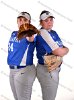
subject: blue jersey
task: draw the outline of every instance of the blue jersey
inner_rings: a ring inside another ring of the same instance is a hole
[[[35,46],[35,40],[34,42],[30,42],[26,40],[28,39],[24,38],[20,40],[17,39],[17,33],[19,32],[15,31],[14,31],[11,36],[10,41],[9,39],[8,50],[8,56],[7,61],[8,65],[24,66],[31,65],[33,64],[33,54]]]
[[[63,44],[57,33],[53,30],[50,31],[50,32],[44,29],[42,29],[40,30],[41,34],[39,35],[37,35],[36,40],[37,41],[36,44],[37,56],[39,65],[40,64],[44,64],[44,60],[43,57],[45,54],[49,54],[53,52],[52,51],[60,47],[63,47]]]

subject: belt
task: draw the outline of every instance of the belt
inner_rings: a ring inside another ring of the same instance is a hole
[[[46,65],[43,63],[38,63],[41,65]]]
[[[26,67],[27,66],[11,66],[10,64],[10,69],[18,69]]]

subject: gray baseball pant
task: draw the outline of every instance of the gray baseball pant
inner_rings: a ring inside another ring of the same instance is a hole
[[[37,77],[40,83],[42,92],[42,96],[43,100],[55,100],[56,94],[57,94],[57,90],[59,82],[59,75],[60,67],[59,67],[55,70],[50,73],[48,72],[46,66],[45,65],[37,64]]]
[[[24,68],[18,69],[10,69],[10,85],[14,96],[15,100],[30,100],[31,98],[32,89],[33,83],[35,79],[36,75],[36,70],[34,65],[30,65],[32,66],[28,66]]]

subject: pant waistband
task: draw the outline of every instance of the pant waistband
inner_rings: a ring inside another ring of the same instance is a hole
[[[10,67],[9,65],[10,69],[19,69],[27,67],[25,66],[11,66],[10,64]]]

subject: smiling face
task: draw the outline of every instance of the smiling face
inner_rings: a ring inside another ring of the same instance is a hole
[[[30,21],[24,17],[21,17],[17,18],[17,20],[18,27],[19,29],[21,25],[24,24],[28,23],[29,25]]]
[[[51,30],[53,26],[53,22],[54,22],[52,17],[48,17],[47,19],[43,20],[40,21],[40,25],[45,29],[47,30]]]

